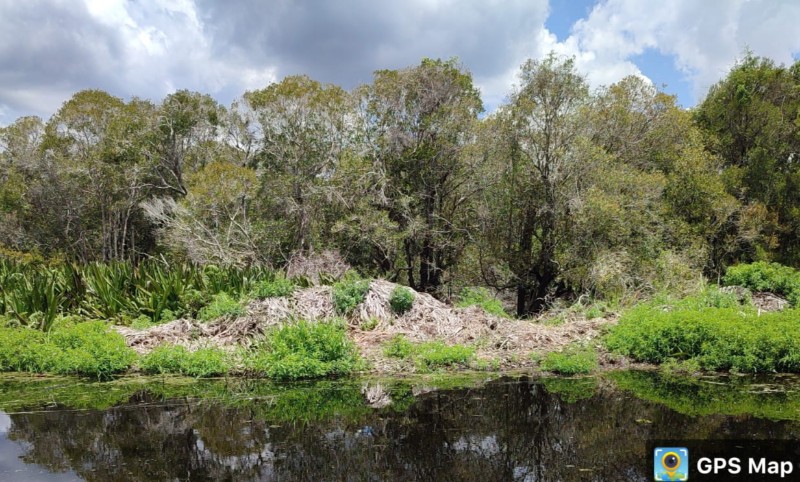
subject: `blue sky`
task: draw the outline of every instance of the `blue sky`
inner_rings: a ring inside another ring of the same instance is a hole
[[[800,57],[800,0],[476,0],[232,0],[33,0],[21,2],[0,2],[0,126],[24,115],[50,116],[77,91],[96,87],[126,100],[136,96],[157,102],[176,89],[188,89],[210,94],[224,105],[229,105],[248,90],[259,89],[288,75],[303,74],[350,89],[371,80],[374,70],[401,68],[418,63],[423,57],[444,58],[458,57],[472,74],[489,112],[503,102],[514,85],[519,66],[528,58],[542,58],[551,52],[576,58],[576,65],[593,87],[612,84],[629,75],[640,75],[678,98],[679,104],[690,108],[703,99],[709,87],[725,76],[745,48],[784,64]]]

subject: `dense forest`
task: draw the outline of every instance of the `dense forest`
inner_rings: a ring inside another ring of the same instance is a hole
[[[5,258],[33,257],[78,262],[128,260],[137,263],[152,257],[222,266],[281,268],[295,258],[334,252],[362,274],[386,278],[443,298],[467,286],[484,286],[515,297],[519,317],[540,311],[556,298],[584,294],[610,299],[660,291],[678,292],[705,277],[716,281],[731,264],[762,260],[800,266],[800,61],[789,67],[747,53],[695,108],[686,111],[669,95],[636,76],[592,91],[572,60],[555,56],[525,62],[505,103],[487,114],[470,73],[457,60],[426,60],[408,69],[376,71],[372,82],[350,91],[301,76],[290,76],[261,90],[246,92],[228,108],[201,92],[177,91],[156,104],[136,97],[126,101],[99,90],[79,91],[48,120],[25,116],[0,129],[0,250]]]

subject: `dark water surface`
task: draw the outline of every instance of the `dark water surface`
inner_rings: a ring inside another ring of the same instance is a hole
[[[617,372],[594,378],[570,379],[485,378],[444,376],[403,380],[324,381],[311,384],[278,385],[246,380],[191,381],[176,379],[124,379],[109,383],[87,383],[72,379],[0,378],[0,480],[91,480],[95,481],[158,480],[437,480],[495,481],[649,480],[646,445],[648,439],[797,439],[800,434],[800,382],[794,377],[749,378],[745,377],[679,379],[646,372]]]

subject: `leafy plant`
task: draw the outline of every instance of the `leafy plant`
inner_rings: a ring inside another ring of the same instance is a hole
[[[280,277],[273,280],[266,280],[256,283],[253,289],[250,293],[251,297],[258,299],[262,299],[276,297],[284,297],[289,296],[295,291],[295,286],[293,282],[283,277]]]
[[[339,376],[349,374],[360,366],[360,358],[354,343],[347,338],[345,322],[338,320],[322,323],[312,323],[301,320],[295,323],[284,326],[268,333],[264,341],[245,361],[246,366],[252,371],[265,374],[277,380],[286,380],[332,376]]]
[[[181,345],[161,345],[142,358],[138,366],[144,373],[153,374],[178,374],[202,378],[223,375],[229,372],[229,365],[226,353],[219,348],[204,348],[191,352]]]
[[[392,290],[390,297],[389,302],[393,312],[396,314],[401,315],[408,311],[412,308],[414,300],[414,293],[408,287],[398,286]]]
[[[500,300],[494,298],[486,288],[477,287],[475,288],[463,288],[456,306],[462,308],[472,306],[478,306],[488,313],[497,316],[505,318],[511,317],[506,313]]]
[[[412,360],[419,370],[428,370],[434,368],[458,365],[467,366],[474,356],[475,348],[462,345],[447,345],[440,341],[425,342],[415,345],[402,335],[397,335],[387,342],[384,348],[384,354],[389,357]]]
[[[335,308],[338,314],[343,316],[350,315],[358,305],[363,302],[369,289],[370,284],[369,280],[354,278],[346,278],[334,284],[332,292],[333,302]]]
[[[208,305],[199,311],[198,318],[203,321],[210,321],[225,316],[240,316],[244,314],[244,308],[240,302],[234,299],[228,294],[224,292],[216,294],[209,305]]]
[[[596,369],[598,365],[597,354],[593,349],[586,347],[572,346],[560,352],[549,352],[541,361],[540,366],[543,370],[564,375],[589,374]]]
[[[800,271],[777,263],[759,262],[744,264],[728,267],[723,281],[725,285],[733,285],[742,286],[753,291],[768,291],[785,297],[791,302],[792,306],[800,306]]]

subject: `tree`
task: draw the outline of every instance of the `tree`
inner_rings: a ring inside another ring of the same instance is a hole
[[[142,204],[149,218],[160,226],[161,239],[166,245],[197,263],[215,263],[225,265],[245,266],[265,261],[259,245],[259,238],[256,234],[257,224],[251,214],[256,198],[258,183],[256,173],[251,169],[220,160],[208,164],[201,170],[189,176],[188,195],[180,201],[167,197],[154,198]]]
[[[510,282],[517,289],[517,316],[525,316],[543,309],[560,273],[557,258],[558,251],[568,239],[572,220],[570,202],[580,187],[581,172],[585,165],[582,161],[582,149],[585,144],[580,114],[589,100],[587,82],[576,72],[573,59],[562,59],[552,54],[541,61],[530,60],[523,64],[519,76],[520,84],[511,95],[509,104],[501,107],[495,121],[501,145],[491,153],[500,176],[488,195],[483,230],[488,238],[489,252],[511,273]]]
[[[471,75],[463,70],[454,59],[447,61],[424,59],[419,66],[400,70],[384,70],[376,72],[372,83],[361,88],[359,93],[364,133],[365,156],[371,161],[368,169],[374,182],[369,192],[370,206],[385,213],[400,235],[408,284],[419,291],[436,293],[442,284],[445,271],[455,265],[472,231],[470,226],[474,219],[469,212],[474,192],[470,186],[475,167],[464,160],[464,149],[472,140],[473,130],[482,107],[478,90],[473,86]]]
[[[290,76],[261,90],[247,92],[244,96],[244,105],[250,109],[254,120],[255,148],[253,163],[257,168],[261,184],[261,195],[266,200],[264,214],[274,226],[282,226],[288,235],[281,244],[289,252],[308,252],[319,246],[330,212],[329,206],[335,202],[336,194],[331,188],[330,181],[342,153],[351,144],[349,138],[352,121],[350,96],[340,87],[322,84],[305,76]]]
[[[745,205],[751,215],[758,213],[765,224],[759,236],[753,237],[732,259],[773,258],[796,266],[800,261],[800,175],[800,168],[797,161],[800,149],[800,61],[789,68],[776,64],[771,60],[754,56],[748,52],[732,69],[727,77],[712,87],[695,114],[696,121],[706,135],[708,149],[719,156],[723,163],[722,177],[729,192]]]

